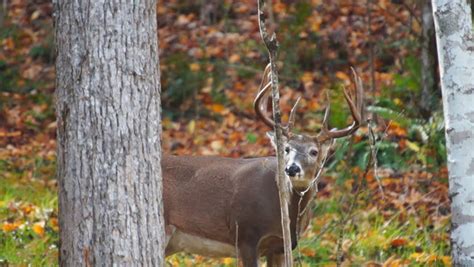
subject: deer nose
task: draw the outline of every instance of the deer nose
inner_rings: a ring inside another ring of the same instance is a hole
[[[297,176],[295,175],[301,172],[299,171],[301,171],[299,166],[293,163],[293,164],[288,167],[285,168],[285,171],[288,176],[292,177]]]

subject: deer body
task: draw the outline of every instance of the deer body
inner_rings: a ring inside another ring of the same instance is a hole
[[[283,253],[279,196],[275,180],[276,158],[272,157],[245,159],[237,159],[218,157],[165,156],[162,162],[165,216],[169,240],[166,251],[167,255],[180,251],[184,251],[209,256],[228,257],[236,255],[235,244],[241,253],[244,266],[257,266],[257,257]],[[293,193],[290,207],[291,227],[293,246],[296,246],[296,222],[299,221],[298,229],[304,230],[308,224],[308,220],[298,218],[298,205],[300,198],[298,194]],[[307,211],[311,209],[305,209],[314,191],[312,188],[300,203],[300,211]]]
[[[276,179],[277,161],[275,157],[268,157],[245,159],[237,159],[218,157],[180,156],[169,156],[165,155],[162,160],[164,208],[167,237],[166,256],[176,252],[183,251],[209,256],[240,256],[244,267],[257,267],[259,256],[266,256],[268,266],[282,265],[283,246],[279,195]],[[291,130],[294,123],[294,114],[297,102],[291,111],[288,124],[283,129],[285,177],[293,190],[290,194],[289,211],[292,248],[296,247],[297,237],[308,226],[311,210],[308,206],[316,191],[315,179],[321,174],[329,150],[335,139],[353,134],[362,122],[363,98],[362,82],[354,71],[356,94],[354,99],[346,89],[344,95],[352,113],[353,123],[346,128],[328,130],[329,105],[326,109],[321,132],[316,136],[294,134]],[[264,114],[263,98],[270,90],[269,75],[270,67],[267,66],[254,106],[257,116],[271,128],[275,127],[274,121]],[[270,131],[267,135],[275,146],[274,134]]]

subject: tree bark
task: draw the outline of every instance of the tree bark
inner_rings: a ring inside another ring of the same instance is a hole
[[[54,9],[57,53],[56,66],[57,71],[56,110],[58,127],[57,152],[57,176],[59,183],[60,258],[60,266],[164,266],[164,226],[162,197],[161,156],[160,90],[156,10],[156,0],[139,0],[127,2],[101,0],[93,1],[62,1],[54,0]]]
[[[440,64],[440,74],[443,98],[444,114],[446,125],[446,140],[448,152],[449,188],[451,200],[452,216],[451,238],[453,266],[474,266],[474,155],[473,151],[474,143],[474,44],[471,15],[471,11],[466,0],[433,0],[433,11],[438,49],[438,56]]]
[[[423,117],[427,119],[430,117],[435,106],[435,96],[437,89],[435,82],[436,72],[436,66],[435,62],[436,52],[436,47],[434,39],[434,27],[432,7],[431,0],[423,0],[422,13],[422,26],[421,49],[421,57],[422,67],[421,72],[422,88],[420,105]]]

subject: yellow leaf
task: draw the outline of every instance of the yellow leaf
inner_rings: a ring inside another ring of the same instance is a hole
[[[234,259],[232,258],[224,258],[223,261],[224,264],[227,265],[232,265],[234,263]]]
[[[435,255],[431,254],[433,255],[428,255],[426,259],[424,260],[428,263],[431,264],[438,260],[438,259],[437,255]]]
[[[305,83],[312,82],[313,80],[313,73],[311,72],[303,72],[305,73],[301,76],[301,80]]]
[[[45,223],[43,222],[38,222],[34,224],[32,228],[33,231],[40,236],[44,236],[44,227]]]
[[[187,128],[188,133],[192,133],[190,134],[194,133],[195,129],[195,124],[196,126],[195,120],[192,120],[188,123]]]
[[[418,262],[424,261],[423,260],[426,256],[426,254],[425,253],[421,253],[415,252],[416,253],[413,253],[408,257],[412,260],[414,260]]]
[[[344,72],[339,71],[337,72],[336,72],[335,76],[340,79],[344,81],[350,81],[350,77]]]
[[[41,14],[41,11],[39,10],[37,10],[33,12],[30,18],[32,22],[34,20],[35,20],[39,18]]]
[[[394,100],[393,100],[396,105],[400,106],[402,103],[401,99],[399,98],[394,98]]]
[[[197,63],[193,63],[189,64],[189,67],[191,71],[196,72],[200,70],[200,65]]]
[[[442,256],[441,258],[441,262],[442,261],[444,265],[449,267],[452,266],[451,259],[451,257],[449,256]]]
[[[406,142],[405,142],[408,148],[413,151],[415,152],[419,152],[420,150],[420,148],[416,143],[408,141],[407,139]]]

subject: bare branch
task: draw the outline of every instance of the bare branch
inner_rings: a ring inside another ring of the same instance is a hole
[[[280,199],[281,216],[285,261],[285,266],[289,267],[293,266],[292,252],[291,245],[290,224],[288,207],[290,192],[290,181],[284,174],[284,151],[282,139],[283,131],[281,125],[281,113],[279,103],[280,97],[278,87],[278,76],[276,62],[278,50],[278,43],[274,32],[270,38],[265,23],[266,17],[263,11],[264,0],[258,0],[258,20],[260,32],[262,38],[268,51],[271,70],[272,101],[275,136],[277,159],[277,171],[276,182],[278,187]]]

